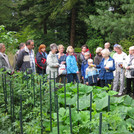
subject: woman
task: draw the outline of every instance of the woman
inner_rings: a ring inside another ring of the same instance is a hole
[[[131,83],[133,83],[133,97],[134,95],[134,76],[132,75],[132,71],[134,71],[134,46],[133,46],[129,48],[129,54],[126,59],[126,64],[125,69],[126,67],[126,73],[125,74],[127,79],[126,79],[127,93],[127,94],[131,95]]]
[[[91,65],[94,66],[97,68],[100,68],[99,78],[100,80],[100,85],[101,87],[108,86],[108,84],[111,84],[114,77],[113,76],[113,72],[115,69],[115,64],[114,59],[113,59],[108,55],[110,55],[110,51],[108,49],[104,49],[101,51],[103,58],[99,65]]]
[[[54,79],[52,78],[57,78],[58,74],[58,70],[59,66],[58,60],[56,55],[57,49],[57,45],[54,43],[50,45],[50,47],[51,51],[50,51],[48,56],[47,57],[47,67],[46,71],[50,79],[51,78]],[[51,72],[51,77],[50,75]]]
[[[43,44],[42,43],[39,47],[39,48],[38,52],[36,56],[36,62],[35,60],[37,67],[37,73],[40,75],[46,74],[46,65],[47,53],[45,52],[46,48],[47,47]]]
[[[57,56],[59,65],[60,63],[59,68],[59,79],[61,82],[62,83],[64,83],[64,80],[66,76],[66,55],[64,53],[64,47],[61,43],[58,47],[59,54],[58,52]],[[61,79],[62,80],[60,80],[60,79]]]
[[[99,65],[103,57],[102,56],[102,52],[101,54],[102,48],[100,47],[99,46],[96,50],[96,55],[94,59],[94,63],[95,65]]]

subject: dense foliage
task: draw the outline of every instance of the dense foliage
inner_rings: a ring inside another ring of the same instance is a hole
[[[134,107],[134,100],[127,95],[120,97],[113,97],[118,93],[110,90],[107,87],[103,88],[92,86],[94,87],[87,86],[82,84],[76,85],[78,84],[67,84],[64,86],[61,84],[56,83],[56,86],[52,80],[51,84],[47,82],[43,84],[42,81],[43,81],[41,76],[29,75],[29,79],[27,80],[22,73],[17,73],[10,77],[7,74],[6,78],[7,82],[5,84],[5,74],[1,73],[0,90],[0,119],[1,117],[0,124],[1,128],[0,129],[0,133],[6,134],[7,133],[20,133],[21,129],[20,124],[20,117],[22,117],[22,123],[24,133],[32,134],[32,133],[36,134],[41,133],[41,121],[42,119],[43,131],[44,134],[50,132],[50,109],[52,109],[52,130],[51,134],[57,134],[57,100],[54,96],[58,96],[59,128],[61,134],[70,134],[70,126],[69,109],[68,107],[70,104],[72,113],[71,115],[72,121],[72,125],[73,133],[76,134],[90,133],[95,134],[99,132],[99,113],[102,112],[102,134],[115,134],[119,133],[124,134],[132,134],[134,131],[134,120],[133,116],[134,110],[133,105]],[[93,93],[92,102],[92,119],[90,122],[90,95],[91,91]],[[108,96],[110,96],[110,112],[108,109]],[[21,101],[21,95],[22,97],[22,116],[20,115],[21,111],[20,107]],[[65,88],[66,87],[66,110],[65,107]],[[6,100],[5,97],[7,97],[7,110],[5,104]],[[78,90],[79,92],[79,107],[78,104]],[[51,99],[52,101],[50,106],[50,93],[52,98]],[[3,85],[7,87],[3,91]],[[42,113],[41,110],[41,103],[42,105]]]

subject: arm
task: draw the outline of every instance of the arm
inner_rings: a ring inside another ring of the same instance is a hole
[[[57,68],[59,65],[58,61],[57,63],[53,63],[53,60],[49,54],[47,58],[47,63],[50,67]]]
[[[82,63],[81,70],[81,74],[83,78],[84,76],[84,64]]]
[[[99,62],[96,56],[95,56],[94,60],[94,64],[97,65],[99,64]]]
[[[42,59],[42,55],[39,53],[38,52],[36,56],[37,62],[41,67],[45,67],[46,66],[46,62],[44,65],[41,61]]]

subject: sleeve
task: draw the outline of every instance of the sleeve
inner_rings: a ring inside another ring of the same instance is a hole
[[[45,67],[46,66],[46,62],[44,65],[41,61],[42,59],[42,55],[38,52],[36,56],[37,62],[41,67]]]
[[[18,57],[16,65],[16,70],[20,70],[21,67],[23,63],[23,59],[24,57],[23,51],[20,51],[18,55]]]
[[[47,58],[47,65],[54,68],[55,67],[60,64],[57,62],[58,63],[54,63],[50,55],[48,55]],[[57,58],[57,57],[56,56],[56,58]]]
[[[67,59],[66,59],[67,69],[69,72],[72,72],[72,71],[75,72],[75,73],[78,72],[78,66],[77,65],[76,59],[75,59],[75,63],[73,65],[71,64],[71,59],[67,57]],[[76,69],[76,72],[75,72]],[[74,57],[75,58],[75,57]]]
[[[97,65],[99,64],[99,62],[96,56],[95,56],[94,60],[94,64]]]
[[[88,82],[88,70],[86,68],[85,77],[85,82]]]
[[[109,67],[109,71],[114,71],[115,69],[115,62],[113,58],[112,62],[113,60],[113,67]]]
[[[0,55],[0,69],[3,68],[5,72],[6,69],[7,71],[7,69],[4,65],[3,67],[2,57]]]

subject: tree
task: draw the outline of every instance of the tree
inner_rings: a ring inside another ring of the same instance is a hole
[[[124,38],[126,38],[132,35],[133,35],[134,31],[134,7],[134,1],[132,0],[112,0],[108,1],[103,1],[97,2],[95,3],[97,8],[97,15],[93,15],[89,16],[90,22],[94,29],[95,28],[96,30],[100,30],[101,34],[104,36],[106,41],[111,41],[109,42],[114,43],[118,42]]]

